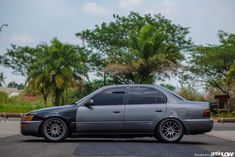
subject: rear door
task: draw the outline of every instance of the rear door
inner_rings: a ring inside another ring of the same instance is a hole
[[[127,101],[125,106],[124,117],[124,126],[125,132],[140,133],[147,133],[152,132],[155,126],[156,121],[165,115],[166,109],[166,104],[167,100],[165,95],[161,92],[154,88],[148,87],[143,87],[139,86],[141,87],[130,87],[128,91],[128,96]]]
[[[123,130],[123,126],[124,104],[124,100],[126,92],[126,87],[116,87],[108,89],[106,89],[90,98],[94,100],[94,105],[93,105],[89,108],[85,106],[81,106],[78,108],[77,115],[77,124],[76,122],[77,131],[81,133],[118,133]]]

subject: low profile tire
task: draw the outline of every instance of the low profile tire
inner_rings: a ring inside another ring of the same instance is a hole
[[[62,119],[58,118],[52,118],[45,120],[45,121],[42,126],[42,131],[44,138],[48,141],[56,142],[61,141],[62,141],[68,137],[68,127],[67,125]]]
[[[170,143],[179,142],[182,138],[184,134],[184,128],[181,122],[175,119],[164,119],[166,120],[161,121],[157,128],[156,129],[156,133],[155,133],[156,138],[160,140],[161,142],[165,142]]]

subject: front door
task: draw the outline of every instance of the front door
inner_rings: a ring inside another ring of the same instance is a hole
[[[124,119],[124,126],[125,132],[134,133],[149,133],[153,131],[155,127],[156,121],[162,117],[163,117],[166,111],[166,96],[162,93],[154,88],[146,87],[130,87],[129,89],[127,102],[125,106]]]
[[[123,124],[124,104],[124,100],[126,92],[126,87],[114,87],[116,88],[112,88],[104,90],[89,99],[93,99],[94,104],[89,107],[84,106],[80,106],[77,111],[76,120],[76,127],[78,132],[81,133],[117,133],[121,131],[123,131]]]

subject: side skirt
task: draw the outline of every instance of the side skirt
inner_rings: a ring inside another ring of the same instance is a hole
[[[73,137],[79,137],[90,138],[88,137],[95,138],[127,138],[142,137],[152,137],[155,135],[152,133],[117,133],[119,134],[115,133],[74,133],[70,136]]]

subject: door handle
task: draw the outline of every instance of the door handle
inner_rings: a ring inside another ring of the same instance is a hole
[[[164,112],[161,110],[155,110],[155,112]]]
[[[120,113],[120,111],[113,111],[113,113]]]

